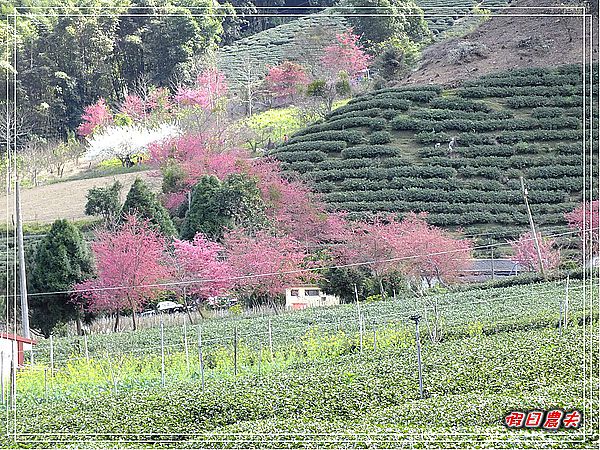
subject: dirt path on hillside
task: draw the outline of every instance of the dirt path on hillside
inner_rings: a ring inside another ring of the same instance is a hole
[[[122,194],[122,201],[137,176],[145,181],[157,192],[160,188],[160,178],[151,176],[149,171],[133,173],[114,175],[104,177],[63,182],[22,190],[21,195],[22,215],[24,223],[31,222],[50,223],[57,219],[72,219],[91,218],[84,214],[87,192],[93,187],[101,187],[111,185],[116,179],[123,185]],[[5,221],[7,208],[6,195],[1,195],[0,200],[0,220]],[[9,196],[9,215],[14,214],[14,196]]]
[[[540,7],[539,0],[520,0],[511,2],[511,7],[497,12],[503,16],[492,17],[473,32],[461,38],[452,38],[432,45],[423,52],[421,64],[416,70],[402,80],[397,84],[440,84],[452,87],[457,85],[463,80],[475,78],[488,73],[526,67],[543,67],[582,62],[582,37],[583,17],[561,16],[556,11]],[[451,61],[450,55],[453,50],[469,44],[473,45],[484,44],[487,48],[487,54],[483,57],[474,56],[474,60],[469,62],[455,63]],[[594,33],[593,60],[598,61],[598,39],[597,18],[594,18]],[[562,6],[560,1],[553,0],[544,2],[544,6]],[[528,11],[539,16],[528,15]],[[533,7],[537,9],[520,9]]]

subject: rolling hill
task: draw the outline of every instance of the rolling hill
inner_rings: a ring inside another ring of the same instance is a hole
[[[224,47],[217,52],[216,59],[220,68],[226,75],[231,84],[240,85],[263,78],[268,66],[276,65],[286,60],[301,62],[313,62],[319,55],[323,47],[338,33],[349,27],[348,21],[341,15],[343,11],[331,7],[321,12],[298,18],[290,18],[289,22],[263,31]],[[429,27],[434,36],[445,37],[445,32],[450,32],[455,25],[459,28],[463,26],[463,22],[473,15],[474,8],[487,9],[509,5],[511,0],[486,0],[479,2],[472,0],[417,0],[417,4],[422,7]]]
[[[273,156],[280,160],[286,170],[297,173],[319,192],[332,210],[342,210],[358,215],[381,211],[404,213],[411,211],[427,211],[432,224],[452,228],[461,227],[468,233],[489,233],[489,238],[502,239],[513,236],[527,227],[528,221],[520,188],[520,176],[525,177],[536,222],[543,227],[556,229],[565,225],[564,214],[581,201],[582,181],[582,75],[580,66],[571,65],[552,69],[524,69],[488,75],[465,83],[456,90],[434,85],[408,86],[380,90],[356,98],[332,113],[324,120],[298,132],[285,144],[275,149]],[[598,79],[598,66],[594,65],[594,84]],[[594,108],[594,119],[598,118],[598,110]],[[451,150],[448,145],[453,139],[455,144]],[[594,164],[594,176],[599,174]]]

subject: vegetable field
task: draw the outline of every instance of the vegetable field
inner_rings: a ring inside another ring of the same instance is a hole
[[[431,445],[447,447],[449,435],[462,446],[475,440],[486,446],[538,448],[542,440],[557,448],[581,439],[581,434],[506,430],[501,420],[509,409],[558,408],[585,410],[591,406],[582,399],[582,388],[599,379],[588,370],[599,363],[590,352],[589,339],[597,335],[598,309],[589,302],[598,295],[597,289],[572,280],[569,286],[568,321],[560,320],[566,292],[565,280],[518,287],[483,289],[413,298],[285,313],[269,317],[210,319],[200,324],[164,328],[162,343],[160,329],[90,337],[86,340],[73,338],[55,339],[51,355],[48,341],[36,346],[33,364],[18,374],[17,412],[13,422],[9,421],[20,439],[32,444],[68,446],[70,441],[83,439],[101,447],[156,440],[171,441],[171,446],[192,448],[200,446],[299,447],[311,441],[320,447],[335,448],[350,440],[362,449],[373,445],[396,448],[403,443],[429,441]],[[422,313],[421,334],[425,398],[419,398],[413,324],[407,317],[414,312]],[[442,339],[434,343],[429,336],[434,327],[439,328]],[[598,427],[593,418],[585,426]],[[439,314],[432,315],[434,305]]]
[[[580,202],[583,183],[582,152],[584,114],[589,128],[590,118],[598,119],[598,109],[584,111],[581,67],[565,66],[556,69],[525,69],[485,76],[453,90],[431,85],[384,89],[354,99],[345,106],[337,109],[324,122],[316,123],[293,136],[288,143],[276,149],[274,154],[288,170],[299,173],[320,193],[332,210],[348,211],[356,215],[379,211],[399,212],[426,211],[432,224],[449,227],[463,227],[468,234],[495,229],[491,237],[502,239],[514,236],[527,225],[527,216],[521,193],[519,177],[524,176],[536,224],[559,233],[565,223],[564,214]],[[597,165],[594,161],[592,176],[597,177]],[[599,73],[595,65],[594,76],[596,81]]]

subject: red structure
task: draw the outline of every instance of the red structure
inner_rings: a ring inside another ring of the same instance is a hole
[[[35,340],[27,338],[21,336],[8,333],[0,332],[0,341],[4,340],[5,341],[12,341],[11,344],[12,346],[12,342],[16,342],[17,346],[17,367],[24,365],[24,344],[36,344]],[[3,344],[2,347],[6,347]]]

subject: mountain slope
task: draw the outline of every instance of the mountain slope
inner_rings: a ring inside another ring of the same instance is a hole
[[[519,176],[525,176],[529,189],[529,197],[537,224],[555,229],[565,225],[563,213],[570,210],[581,200],[582,182],[582,100],[581,67],[564,66],[557,69],[527,69],[490,75],[465,84],[460,89],[448,90],[432,85],[385,89],[355,98],[347,105],[336,110],[324,121],[304,129],[275,151],[274,156],[283,162],[285,169],[298,173],[322,196],[332,210],[341,210],[359,214],[381,211],[404,213],[410,211],[425,211],[429,213],[429,222],[439,226],[464,227],[466,232],[487,232],[496,239],[510,237],[527,228],[528,221],[520,189]],[[593,69],[597,84],[598,65]]]
[[[520,68],[553,66],[558,61],[562,64],[582,64],[583,21],[578,10],[559,10],[547,8],[565,6],[562,2],[555,0],[547,0],[542,6],[538,0],[518,0],[510,3],[510,8],[494,11],[491,18],[472,32],[462,37],[446,39],[432,45],[423,51],[420,65],[417,69],[398,82],[398,85],[432,83],[447,85],[456,85],[462,80],[475,78],[492,72]],[[597,18],[591,21],[594,25],[592,56],[594,61],[598,61],[598,39]],[[462,50],[465,57],[457,61],[452,55]],[[573,3],[566,6],[577,6]]]

